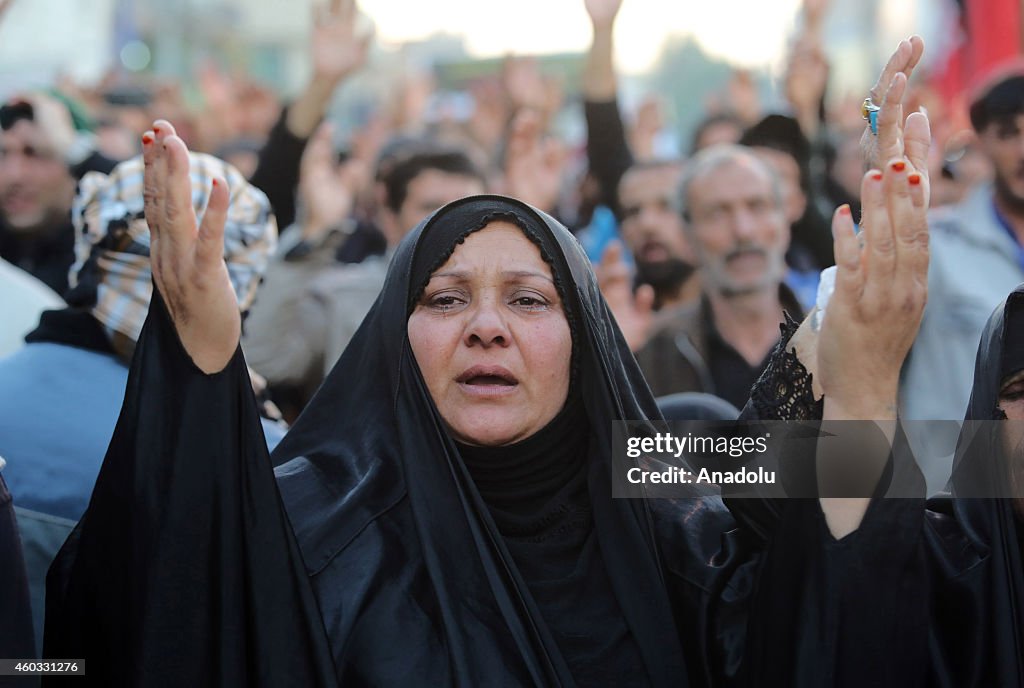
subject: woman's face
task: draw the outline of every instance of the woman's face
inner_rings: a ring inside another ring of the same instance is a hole
[[[515,225],[498,220],[469,236],[431,277],[407,324],[410,344],[432,398],[455,439],[467,444],[495,446],[513,443],[533,435],[555,417],[565,404],[569,386],[572,348],[571,332],[549,267],[542,258],[539,249]]]

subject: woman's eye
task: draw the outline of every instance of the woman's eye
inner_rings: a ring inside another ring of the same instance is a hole
[[[432,297],[429,301],[429,306],[437,310],[444,311],[448,311],[458,307],[462,301],[457,296],[448,294],[442,294]]]
[[[1018,382],[1009,385],[1001,391],[999,396],[1001,400],[1014,401],[1024,399],[1024,384]]]
[[[537,310],[545,308],[549,305],[546,300],[536,295],[527,294],[514,297],[513,304],[531,310]]]

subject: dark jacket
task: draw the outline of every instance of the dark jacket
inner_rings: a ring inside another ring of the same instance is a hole
[[[657,397],[680,392],[699,392],[718,394],[717,386],[710,369],[710,338],[713,334],[714,325],[707,297],[702,297],[699,302],[682,307],[667,315],[645,346],[637,354],[637,359],[653,394]],[[779,297],[783,308],[797,320],[803,319],[803,312],[794,294],[786,285],[782,284],[779,289]]]

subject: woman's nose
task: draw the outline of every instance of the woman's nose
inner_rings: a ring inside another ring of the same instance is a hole
[[[510,341],[510,334],[505,315],[502,311],[500,300],[487,298],[478,300],[472,307],[472,312],[465,331],[465,341],[468,346],[480,344],[485,347],[494,346],[507,346]]]

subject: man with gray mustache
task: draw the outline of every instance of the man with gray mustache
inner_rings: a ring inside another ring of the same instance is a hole
[[[734,145],[718,145],[703,151],[690,161],[683,176],[678,196],[688,237],[696,251],[702,275],[702,293],[698,303],[686,306],[665,319],[636,357],[656,397],[678,392],[702,392],[714,394],[742,408],[780,335],[780,323],[784,321],[784,311],[799,321],[803,315],[794,294],[782,283],[786,270],[785,255],[791,237],[778,181],[768,166],[747,148]]]

